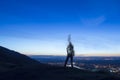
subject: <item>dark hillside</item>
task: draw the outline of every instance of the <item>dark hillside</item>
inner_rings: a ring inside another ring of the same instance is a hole
[[[10,69],[23,66],[35,64],[36,64],[40,63],[38,62],[37,61],[30,58],[24,55],[12,50],[10,50],[1,46],[0,47],[0,71],[5,71],[3,70],[7,71],[5,70]]]

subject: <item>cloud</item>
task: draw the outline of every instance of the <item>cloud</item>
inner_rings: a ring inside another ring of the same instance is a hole
[[[104,16],[98,16],[100,17],[92,18],[87,18],[81,19],[82,24],[85,26],[98,26],[104,22],[106,20]]]

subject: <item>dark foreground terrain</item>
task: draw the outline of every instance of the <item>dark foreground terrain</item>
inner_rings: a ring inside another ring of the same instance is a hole
[[[14,51],[7,49],[3,47],[0,47],[0,80],[120,80],[120,77],[116,75],[104,72],[92,72],[84,70],[80,70],[75,68],[71,69],[73,68],[66,68],[57,66],[53,66],[40,63],[26,56]]]

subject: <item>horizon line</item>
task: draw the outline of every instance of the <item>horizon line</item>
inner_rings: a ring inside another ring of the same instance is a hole
[[[78,55],[73,57],[120,57],[120,55],[118,56],[82,56]],[[35,55],[31,54],[32,55],[26,55],[29,56],[67,56],[65,55],[37,55],[39,54]]]

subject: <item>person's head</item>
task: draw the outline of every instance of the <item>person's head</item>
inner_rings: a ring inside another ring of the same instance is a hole
[[[69,45],[72,45],[71,41],[70,43],[69,41]]]
[[[70,41],[68,46],[72,48],[73,48],[73,46],[71,42]]]

